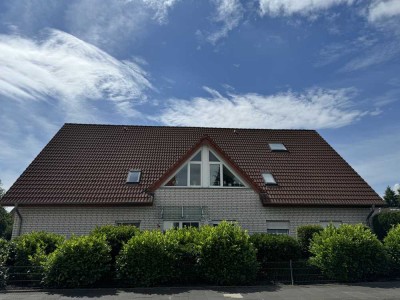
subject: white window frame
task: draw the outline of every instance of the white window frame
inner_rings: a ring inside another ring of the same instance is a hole
[[[200,221],[184,220],[176,220],[172,221],[163,221],[163,231],[164,231],[176,228],[173,225],[175,223],[179,223],[179,227],[176,227],[180,229],[184,228],[183,225],[183,223],[198,223],[198,229],[201,225]],[[165,224],[170,224],[171,226],[168,228],[166,228]]]
[[[229,164],[220,157],[213,151],[207,146],[203,146],[200,150],[195,152],[177,171],[164,182],[163,186],[167,188],[223,188],[231,188],[236,189],[245,188],[249,188],[248,184],[230,168]],[[187,179],[187,186],[167,186],[167,183],[178,173],[187,165],[188,166]],[[200,185],[192,186],[190,184],[190,164],[201,164],[201,181]],[[223,165],[243,184],[243,186],[223,186]],[[210,183],[210,164],[219,164],[221,177],[220,184],[219,186],[212,186]],[[209,153],[210,151],[216,156],[219,162],[209,162]],[[190,161],[201,151],[201,161]]]

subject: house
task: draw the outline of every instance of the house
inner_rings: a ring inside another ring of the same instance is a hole
[[[374,207],[383,206],[383,201],[373,190],[315,130],[285,130],[139,126],[65,124],[22,174],[1,200],[1,205],[15,205],[14,237],[32,231],[44,230],[66,235],[89,233],[96,225],[113,224],[133,224],[143,229],[165,229],[206,224],[217,224],[222,220],[235,221],[250,232],[264,232],[295,235],[297,226],[305,224],[352,223],[365,223]]]

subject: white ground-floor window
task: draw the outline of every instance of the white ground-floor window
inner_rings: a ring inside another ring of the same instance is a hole
[[[165,231],[169,229],[175,229],[189,227],[194,227],[198,228],[200,226],[200,222],[198,221],[164,221],[163,226],[163,230]]]
[[[322,220],[321,222],[320,220],[320,225],[324,228],[325,228],[330,224],[331,224],[335,227],[338,228],[341,224],[342,226],[343,222],[339,220],[334,220],[330,221],[326,220]]]
[[[288,221],[282,221],[276,220],[278,221],[272,220],[267,220],[267,233],[272,234],[278,234],[285,235],[289,235],[290,222]]]

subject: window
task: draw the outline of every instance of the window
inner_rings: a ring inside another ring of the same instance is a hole
[[[117,221],[115,222],[117,226],[127,225],[131,225],[136,227],[139,228],[140,228],[140,221],[132,221],[126,220],[128,221]]]
[[[321,221],[320,220],[320,225],[324,228],[325,228],[330,224],[334,225],[333,226],[337,228],[344,223],[341,221],[333,220],[331,221],[325,220]]]
[[[266,185],[275,185],[277,184],[272,174],[267,172],[265,173],[263,173],[262,176]]]
[[[201,166],[201,150],[190,160],[190,162],[183,166],[168,182],[165,186],[201,186],[202,182],[201,181],[202,177]]]
[[[210,186],[214,186],[235,187],[244,187],[244,184],[229,170],[227,166],[220,161],[210,150],[209,152],[209,166],[210,174],[209,179],[210,177]]]
[[[163,226],[163,230],[165,231],[171,229],[176,229],[188,227],[192,227],[199,228],[200,224],[198,221],[164,221]]]
[[[201,186],[201,163],[191,163],[189,164],[190,170],[190,186]]]
[[[206,146],[205,146],[193,156],[173,177],[169,179],[165,186],[176,187],[245,187],[245,186],[236,174],[219,158]]]
[[[127,181],[127,183],[138,183],[140,182],[141,172],[140,170],[130,170],[128,174]]]
[[[187,182],[188,172],[188,165],[186,164],[182,169],[175,174],[166,185],[169,186],[187,186],[188,180]]]
[[[284,144],[280,143],[269,143],[269,147],[271,150],[272,151],[287,151],[287,149]]]
[[[275,234],[288,235],[289,233],[290,224],[289,221],[278,221],[272,220],[274,221],[267,221],[267,233],[271,234]]]

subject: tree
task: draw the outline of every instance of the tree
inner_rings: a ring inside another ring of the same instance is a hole
[[[388,186],[385,191],[384,197],[383,198],[385,202],[386,202],[389,207],[395,207],[399,206],[399,199],[395,192]]]
[[[12,221],[12,216],[2,207],[0,207],[0,238],[10,239],[11,238],[13,219]],[[2,198],[6,191],[2,188],[1,184],[1,180],[0,182],[0,199]]]
[[[399,185],[397,192],[397,201],[399,207],[400,205],[400,187]]]

